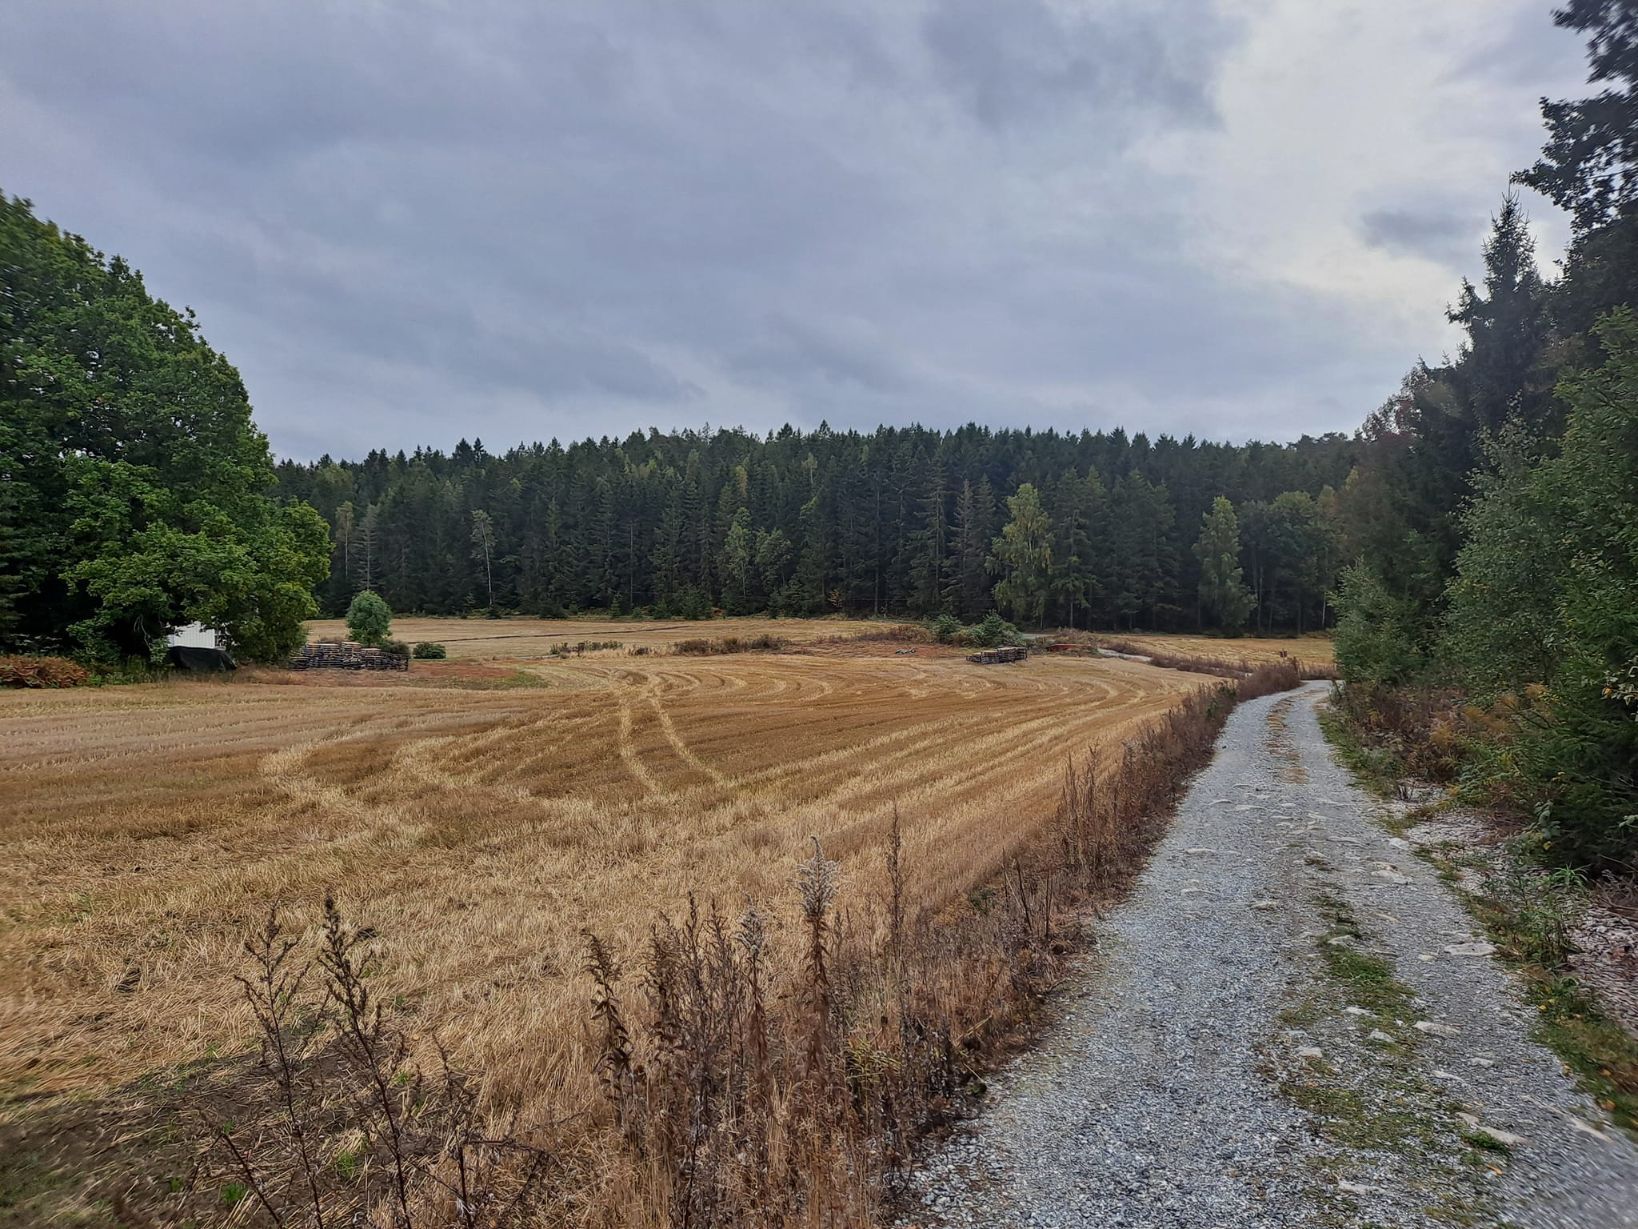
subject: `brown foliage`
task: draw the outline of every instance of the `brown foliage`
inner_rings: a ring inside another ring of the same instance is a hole
[[[1332,702],[1361,743],[1386,760],[1396,775],[1410,776],[1425,781],[1446,782],[1454,780],[1460,771],[1465,738],[1470,726],[1486,719],[1478,710],[1464,710],[1458,693],[1432,688],[1390,688],[1367,683],[1352,683],[1335,689]],[[1513,701],[1507,700],[1500,707],[1509,709]]]
[[[750,909],[733,926],[712,903],[703,915],[693,902],[682,924],[662,919],[653,930],[642,985],[649,1009],[644,1023],[611,1030],[605,1021],[611,990],[599,981],[592,1008],[604,1038],[603,1064],[635,1072],[640,1128],[625,1137],[641,1164],[631,1197],[673,1225],[861,1224],[898,1188],[916,1139],[962,1112],[979,1071],[1032,1028],[1086,907],[1109,899],[1127,885],[1161,832],[1188,774],[1205,762],[1235,697],[1227,687],[1198,693],[1139,731],[1111,760],[1092,755],[1068,767],[1056,817],[1043,836],[992,883],[955,909],[926,910],[908,898],[897,816],[887,851],[887,896],[838,914],[836,869],[818,846],[796,872],[804,925],[801,959],[769,964],[759,917]],[[1295,666],[1257,670],[1256,687],[1295,681]],[[618,1123],[631,1124],[624,1093],[610,1083],[610,1111]]]
[[[84,685],[90,678],[89,671],[67,658],[47,656],[7,655],[0,657],[0,688],[63,688]]]
[[[785,637],[765,633],[750,637],[728,636],[717,638],[694,638],[677,641],[672,645],[672,652],[677,655],[700,656],[717,656],[753,652],[780,652],[790,643]]]
[[[1281,651],[1272,657],[1234,659],[1172,652],[1151,642],[1134,642],[1101,638],[1098,645],[1114,652],[1146,657],[1155,666],[1237,680],[1261,677],[1266,681],[1254,685],[1252,692],[1241,691],[1240,698],[1247,699],[1296,686],[1299,681],[1337,679],[1339,675],[1334,665],[1324,661],[1295,657]],[[1269,686],[1269,681],[1277,677],[1292,680],[1283,686]],[[1262,673],[1271,669],[1277,671],[1278,675]]]
[[[374,963],[368,940],[374,935],[347,925],[332,900],[326,899],[323,937],[316,958],[303,958],[273,909],[245,946],[250,972],[237,978],[262,1036],[255,1074],[216,1103],[201,1100],[192,1110],[206,1148],[201,1172],[219,1179],[229,1206],[246,1201],[268,1224],[319,1228],[367,1223],[406,1229],[437,1225],[484,1229],[521,1223],[543,1195],[552,1157],[517,1137],[514,1123],[498,1122],[480,1112],[476,1081],[453,1069],[440,1046],[438,1071],[429,1077],[412,1053],[412,1038],[368,989]]]
[[[927,644],[936,642],[936,636],[927,628],[918,624],[903,623],[897,624],[876,624],[864,624],[863,630],[821,636],[814,642],[818,644],[838,644],[879,642],[884,643]]]

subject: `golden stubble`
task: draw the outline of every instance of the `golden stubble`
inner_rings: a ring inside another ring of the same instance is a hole
[[[992,877],[1051,817],[1070,756],[1120,742],[1130,730],[1212,679],[1115,660],[1035,658],[1023,665],[979,667],[927,648],[900,655],[889,644],[856,656],[801,652],[700,659],[597,652],[565,661],[516,660],[546,686],[497,691],[417,685],[417,674],[377,687],[200,682],[0,697],[0,905],[0,1087],[99,1096],[203,1056],[241,1051],[253,1037],[234,982],[243,936],[278,901],[295,931],[316,926],[324,892],[382,939],[381,998],[398,1002],[490,1081],[496,1097],[581,1103],[595,1095],[584,1044],[583,926],[634,953],[657,914],[683,909],[690,891],[734,911],[751,898],[774,919],[776,940],[796,911],[792,872],[816,835],[843,872],[841,909],[884,893],[883,854],[894,804],[903,816],[909,888],[922,908],[936,909]],[[425,638],[454,639],[445,620]]]

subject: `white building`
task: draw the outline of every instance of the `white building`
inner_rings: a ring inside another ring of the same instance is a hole
[[[167,638],[168,645],[172,647],[204,648],[211,649],[218,649],[218,634],[214,629],[206,628],[202,624],[195,622],[173,630]]]

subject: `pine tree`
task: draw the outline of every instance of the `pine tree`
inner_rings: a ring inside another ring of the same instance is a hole
[[[1075,469],[1070,469],[1054,484],[1050,512],[1054,532],[1053,555],[1052,595],[1068,626],[1075,627],[1098,593],[1097,550],[1093,536],[1107,515],[1105,494],[1095,470],[1082,479]]]
[[[915,478],[917,527],[910,539],[912,560],[909,570],[912,585],[911,610],[921,614],[932,614],[943,608],[946,602],[945,579],[948,570],[949,534],[946,479],[942,463],[935,459],[929,462],[922,458],[921,473]]]
[[[993,533],[993,498],[986,478],[976,489],[970,481],[964,481],[957,502],[952,549],[948,562],[946,586],[947,603],[957,616],[968,621],[974,620],[990,608],[992,583],[987,565],[990,543]]]
[[[1628,213],[1638,197],[1638,7],[1630,0],[1570,0],[1554,13],[1555,24],[1589,34],[1590,81],[1613,83],[1595,96],[1578,100],[1542,101],[1542,112],[1550,136],[1539,161],[1514,179],[1543,193],[1572,215],[1578,232],[1587,233]]]
[[[748,614],[755,555],[755,539],[748,508],[740,507],[734,514],[727,530],[719,560],[718,573],[722,581],[722,603],[729,614]]]
[[[1468,442],[1462,457],[1470,461],[1482,460],[1476,434],[1496,431],[1511,417],[1533,426],[1539,421],[1548,395],[1539,368],[1548,335],[1545,291],[1536,266],[1533,241],[1517,195],[1507,196],[1484,249],[1485,277],[1483,293],[1465,279],[1458,305],[1447,314],[1450,321],[1466,328],[1468,337],[1454,369],[1466,419],[1462,425]]]
[[[379,505],[372,503],[366,507],[365,514],[359,526],[358,535],[363,567],[362,589],[374,590],[376,586],[375,565],[375,553],[379,529]]]
[[[1157,487],[1137,472],[1117,482],[1111,501],[1111,614],[1135,627],[1139,613],[1148,612],[1147,626],[1159,627],[1162,610],[1170,605],[1173,597],[1177,567],[1176,552],[1171,539],[1176,517],[1165,487]]]

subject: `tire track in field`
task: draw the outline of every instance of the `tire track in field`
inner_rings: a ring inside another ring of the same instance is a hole
[[[647,699],[658,721],[661,731],[677,756],[686,764],[707,776],[714,784],[724,787],[732,787],[729,778],[701,758],[689,748],[677,730],[657,691],[651,688],[648,692]]]
[[[661,788],[643,763],[637,750],[633,736],[634,715],[631,701],[623,694],[619,697],[618,734],[618,753],[627,771],[647,796],[653,798],[661,796]]]

